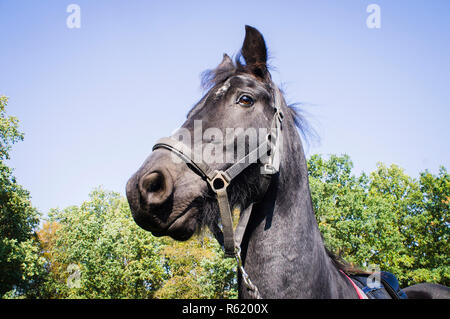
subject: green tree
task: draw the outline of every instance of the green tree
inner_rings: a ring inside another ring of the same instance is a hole
[[[37,287],[45,274],[43,266],[44,260],[40,254],[40,248],[36,239],[35,230],[39,223],[39,212],[31,205],[29,192],[18,184],[11,168],[7,166],[6,160],[10,159],[10,151],[13,144],[23,139],[23,134],[19,131],[17,118],[6,115],[6,107],[8,103],[8,98],[0,95],[0,297],[14,297],[25,293],[29,296],[33,296]]]
[[[197,236],[185,242],[178,242],[167,237],[157,238],[137,226],[132,218],[126,199],[121,195],[98,188],[90,194],[90,198],[79,206],[74,206],[61,210],[52,210],[49,214],[50,219],[39,232],[43,254],[49,274],[47,281],[41,285],[41,297],[52,298],[233,298],[237,297],[234,264],[233,260],[224,260],[221,248],[209,234],[203,237]]]
[[[387,168],[383,163],[378,163],[377,168],[370,176],[369,196],[375,200],[382,201],[387,203],[386,209],[384,213],[384,217],[378,222],[388,224],[388,229],[378,233],[378,238],[374,238],[375,243],[381,242],[384,244],[382,248],[374,259],[374,263],[377,263],[384,270],[390,271],[397,275],[400,281],[405,284],[412,283],[408,280],[411,276],[410,272],[414,266],[414,257],[409,244],[408,244],[411,232],[410,223],[412,214],[420,214],[420,208],[422,204],[422,195],[417,181],[406,175],[401,168],[394,164]]]
[[[98,187],[89,196],[89,200],[84,202],[79,206],[74,206],[61,210],[52,210],[49,214],[50,222],[57,226],[55,232],[47,242],[46,250],[47,260],[51,265],[51,277],[42,294],[57,298],[152,298],[154,293],[162,284],[164,277],[164,272],[160,258],[161,241],[136,225],[131,216],[127,201],[119,193],[107,192]],[[76,283],[71,278],[75,273],[74,269],[78,270]]]
[[[421,204],[419,208],[414,210],[410,217],[409,224],[410,232],[408,246],[415,258],[411,278],[411,282],[439,282],[450,287],[449,239],[450,229],[449,211],[450,205],[450,177],[445,168],[441,166],[438,175],[434,175],[427,171],[421,173],[419,179],[419,184],[422,196]]]
[[[375,265],[384,270],[393,272],[404,286],[420,282],[436,282],[448,285],[450,273],[448,251],[449,220],[448,220],[450,185],[449,176],[443,167],[436,177],[428,172],[421,173],[419,180],[407,176],[402,169],[395,165],[388,167],[381,163],[377,164],[377,169],[368,176],[363,173],[358,177],[351,174],[353,164],[347,155],[340,156],[332,155],[327,159],[314,154],[308,161],[309,176],[313,203],[318,224],[327,246],[351,263],[364,267]]]
[[[166,245],[162,251],[165,267],[167,274],[167,279],[162,287],[156,292],[155,297],[167,299],[206,299],[224,299],[237,298],[236,264],[234,259],[226,259],[220,246],[208,231],[199,236],[196,236],[185,242],[177,242],[171,239],[166,239]]]

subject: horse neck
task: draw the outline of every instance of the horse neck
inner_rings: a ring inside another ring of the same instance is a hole
[[[327,254],[318,227],[313,210],[309,186],[306,162],[299,135],[296,129],[292,124],[283,129],[283,148],[279,175],[273,178],[272,182],[263,200],[254,206],[242,247],[244,266],[252,281],[257,286],[263,298],[332,298],[355,297],[355,293],[347,280],[339,272]],[[245,298],[251,297],[240,283],[240,297]]]

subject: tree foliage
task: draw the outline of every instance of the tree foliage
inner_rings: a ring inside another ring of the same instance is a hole
[[[139,228],[133,221],[126,200],[120,194],[97,189],[90,194],[90,198],[79,206],[72,206],[62,210],[53,209],[49,214],[50,219],[39,234],[42,241],[51,276],[45,288],[44,294],[53,298],[151,298],[156,290],[160,287],[164,279],[164,275],[160,257],[161,241]]]
[[[16,182],[12,169],[5,163],[10,157],[10,151],[13,144],[24,139],[23,133],[19,131],[17,118],[6,115],[6,107],[8,103],[8,98],[0,95],[0,296],[6,295],[10,296],[27,294],[33,296],[34,290],[45,273],[43,266],[44,260],[40,254],[39,242],[35,238],[35,229],[39,223],[39,213],[31,204],[29,192]]]
[[[377,169],[368,176],[363,173],[358,177],[351,174],[353,164],[348,156],[338,156],[332,155],[327,159],[315,154],[308,162],[312,198],[317,220],[325,242],[330,249],[337,252],[346,260],[359,266],[384,270],[393,272],[405,286],[421,282],[437,282],[448,286],[450,282],[450,265],[448,255],[449,215],[450,178],[443,166],[437,176],[424,171],[417,180],[406,175],[402,169],[395,165],[388,167],[381,163],[377,164]]]
[[[156,294],[157,298],[206,298],[210,299],[237,298],[236,265],[234,259],[225,259],[222,249],[216,241],[209,233],[205,233],[204,236],[194,238],[186,242],[178,242],[168,239],[162,252],[165,260],[164,264],[168,275],[168,279]]]
[[[157,238],[137,226],[133,220],[126,199],[119,194],[98,188],[91,193],[88,200],[79,206],[74,206],[61,210],[52,210],[49,214],[50,219],[43,227],[39,233],[50,276],[47,282],[42,287],[42,296],[49,298],[221,298],[236,296],[233,265],[222,259],[220,248],[209,236],[197,237],[182,243],[166,238]]]

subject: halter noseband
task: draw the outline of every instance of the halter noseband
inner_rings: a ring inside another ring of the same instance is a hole
[[[195,155],[195,149],[193,150],[185,144],[170,137],[161,138],[153,147],[153,151],[160,148],[168,150],[179,156],[188,166],[192,170],[202,177],[208,184],[211,190],[215,193],[220,212],[222,227],[222,231],[217,225],[213,231],[216,238],[224,248],[225,253],[225,257],[236,257],[240,263],[240,246],[252,208],[253,203],[242,212],[236,231],[236,237],[233,228],[231,210],[227,192],[227,188],[231,181],[235,178],[252,163],[251,159],[256,159],[263,163],[266,162],[261,169],[261,173],[265,175],[271,175],[275,174],[279,171],[280,161],[280,151],[282,122],[284,117],[281,111],[280,93],[276,87],[274,93],[274,103],[273,108],[275,112],[272,120],[271,129],[267,135],[265,141],[260,144],[244,156],[231,166],[225,170],[214,170],[206,163],[202,160],[198,161],[193,160],[203,158]]]

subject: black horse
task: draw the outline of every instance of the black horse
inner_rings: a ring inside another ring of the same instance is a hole
[[[302,130],[302,119],[293,107],[288,106],[279,90],[272,81],[267,66],[267,49],[262,35],[254,28],[246,26],[246,35],[241,52],[234,62],[226,53],[218,67],[206,74],[204,84],[209,90],[201,100],[188,114],[186,122],[173,136],[158,143],[151,154],[128,182],[126,192],[133,216],[137,224],[157,236],[167,235],[177,240],[187,240],[199,229],[204,226],[209,227],[231,255],[235,254],[242,265],[238,276],[240,298],[362,298],[361,286],[347,276],[353,270],[336,258],[325,248],[314,214],[308,181],[307,165],[298,129]],[[404,289],[409,298],[429,298],[450,297],[449,289],[443,286],[431,284],[421,284]],[[237,252],[233,251],[235,241],[228,216],[231,207],[240,207],[243,226],[239,226]],[[212,150],[209,154],[215,161],[192,158],[199,152],[204,155],[207,147]],[[201,147],[191,152],[191,140],[176,141],[182,135],[194,136],[194,147]],[[244,152],[236,158],[233,153],[239,152],[237,145],[244,145]],[[221,151],[234,161],[218,160]],[[249,132],[249,128],[257,129],[256,143]],[[227,142],[223,144],[223,136],[227,136]],[[251,152],[257,153],[251,161]],[[201,123],[199,139],[197,134]],[[230,141],[234,143],[230,149]]]

